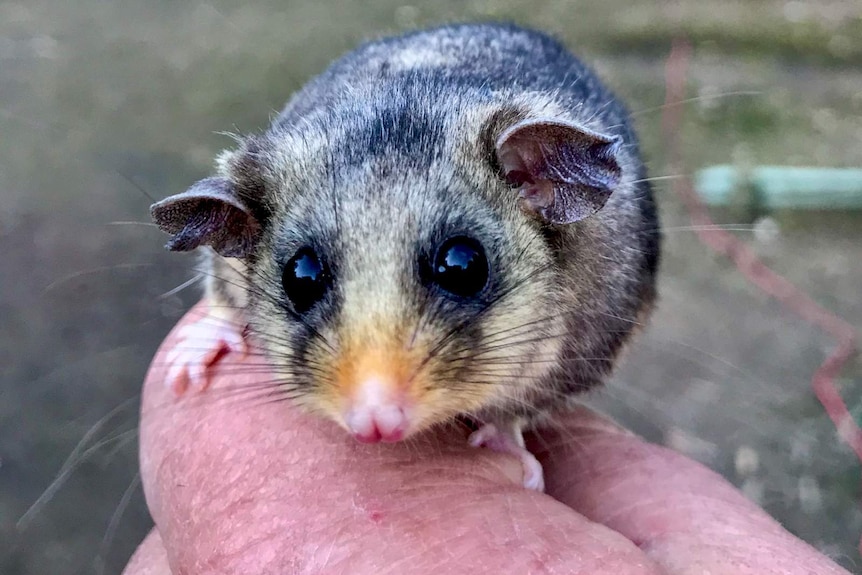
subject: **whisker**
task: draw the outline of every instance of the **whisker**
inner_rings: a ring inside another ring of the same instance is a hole
[[[112,226],[122,226],[126,225],[133,226],[140,226],[157,228],[158,226],[152,222],[130,221],[112,221],[105,224]]]
[[[724,98],[728,97],[749,96],[758,96],[763,94],[763,91],[749,90],[734,91],[716,94],[703,95],[675,101],[649,108],[642,109],[628,115],[633,118],[642,115],[664,110],[665,109],[698,102]]]
[[[123,493],[117,506],[112,514],[101,542],[96,556],[94,560],[94,569],[96,573],[100,574],[104,573],[109,549],[118,529],[120,521],[125,511],[129,506],[132,496],[141,484],[141,477],[140,472],[137,472],[134,478]]]
[[[101,448],[116,442],[127,442],[135,437],[138,429],[123,431],[112,437],[106,438],[81,452],[77,447],[67,459],[60,471],[52,482],[39,497],[25,512],[16,523],[16,529],[21,531],[27,528],[36,515],[54,496],[63,486],[68,478],[80,465]],[[109,416],[115,415],[116,407]],[[90,431],[84,438],[91,437]]]
[[[83,276],[122,269],[135,269],[153,267],[153,263],[126,263],[98,267],[73,273],[62,277],[52,282],[44,288],[42,295],[44,296],[54,289],[63,284]]]
[[[190,279],[176,287],[158,296],[161,299],[168,298],[201,281],[203,276],[199,274],[194,277]]]

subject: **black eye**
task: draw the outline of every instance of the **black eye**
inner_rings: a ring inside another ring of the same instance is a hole
[[[314,250],[309,247],[303,247],[285,265],[282,276],[282,283],[285,293],[292,303],[296,311],[300,313],[307,311],[324,296],[329,286],[329,280],[328,275],[320,259]]]
[[[487,284],[489,273],[488,261],[482,246],[476,241],[469,237],[460,236],[447,239],[439,248],[434,262],[433,279],[441,288],[457,296],[468,297],[477,295]]]

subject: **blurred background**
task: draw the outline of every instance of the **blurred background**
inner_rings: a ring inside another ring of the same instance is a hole
[[[148,205],[210,173],[213,155],[233,142],[221,133],[263,129],[293,91],[358,41],[382,34],[447,21],[506,19],[552,31],[592,64],[633,110],[652,176],[680,175],[714,164],[769,164],[842,167],[862,166],[862,3],[855,1],[771,1],[733,0],[643,1],[455,0],[408,5],[401,2],[196,1],[176,2],[27,0],[0,3],[0,429],[0,574],[119,572],[151,524],[137,480],[137,396],[147,365],[162,337],[199,295],[194,289],[163,295],[190,278],[191,259],[163,252],[165,237],[148,224]],[[647,438],[679,449],[723,474],[788,528],[852,571],[862,573],[857,543],[862,527],[859,466],[810,390],[810,377],[836,343],[746,283],[733,266],[699,243],[668,179],[655,184],[666,229],[660,310],[609,388],[592,401]],[[711,210],[776,269],[857,328],[862,325],[862,212],[741,209]],[[682,125],[682,172],[669,173],[660,123],[664,92],[664,64],[674,37],[683,34],[693,45]],[[862,412],[862,366],[856,358],[835,381],[857,420]],[[48,489],[60,473],[64,481],[58,490]]]

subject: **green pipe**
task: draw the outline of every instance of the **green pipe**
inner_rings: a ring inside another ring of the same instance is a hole
[[[740,190],[751,190],[749,202],[768,209],[812,209],[855,210],[862,209],[862,169],[854,169],[774,166],[761,166],[745,171],[729,165],[719,165],[706,168],[698,172],[695,177],[695,189],[706,204],[716,206],[740,203]]]

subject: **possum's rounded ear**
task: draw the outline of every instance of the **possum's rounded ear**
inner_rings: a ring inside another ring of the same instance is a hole
[[[197,182],[184,192],[167,198],[152,205],[150,209],[152,218],[161,230],[173,236],[166,245],[167,249],[174,251],[189,251],[206,244],[223,256],[241,258],[247,256],[257,243],[262,228],[247,204],[237,194],[232,183],[227,178],[213,177]]]
[[[621,137],[600,134],[563,121],[548,119],[531,119],[519,122],[503,131],[496,140],[497,161],[507,182],[519,188],[522,206],[552,224],[568,224],[591,216],[602,208],[620,181],[622,172],[616,157],[622,142]]]

